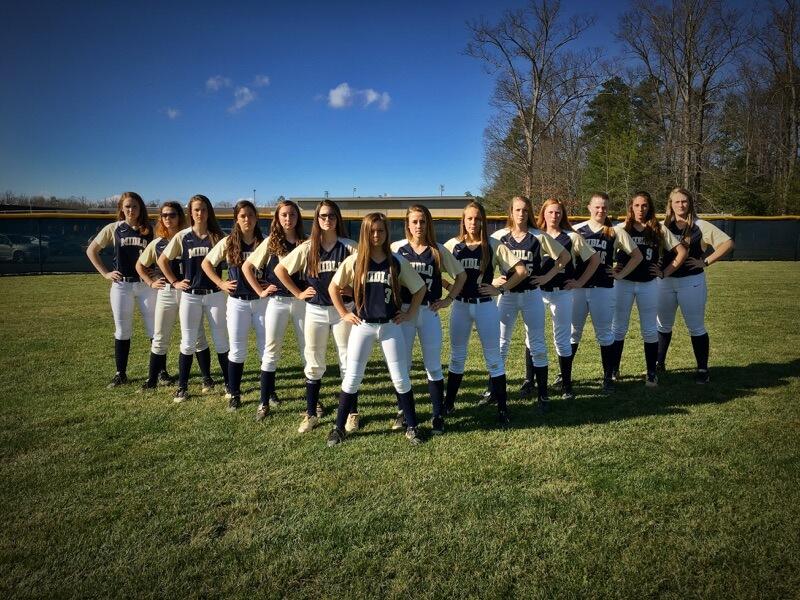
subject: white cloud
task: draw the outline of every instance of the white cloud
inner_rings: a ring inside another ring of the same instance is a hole
[[[270,78],[265,75],[256,75],[253,81],[252,86],[257,88],[262,87],[268,86],[270,83]]]
[[[356,101],[364,107],[368,107],[374,104],[381,110],[387,110],[391,101],[391,98],[388,92],[380,92],[371,88],[363,89],[358,89],[352,88],[345,82],[328,91],[328,105],[332,108],[338,109],[349,107]]]
[[[217,75],[209,78],[206,82],[205,86],[207,91],[212,92],[218,91],[224,87],[229,87],[233,84],[230,79],[222,76],[223,75]]]
[[[170,120],[174,120],[181,116],[181,111],[178,109],[170,107],[166,107],[163,112]]]
[[[234,92],[234,104],[228,108],[228,112],[235,113],[254,101],[256,98],[256,94],[246,86],[238,86]]]

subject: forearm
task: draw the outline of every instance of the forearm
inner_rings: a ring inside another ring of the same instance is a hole
[[[454,282],[450,285],[449,290],[449,296],[453,298],[457,297],[460,293],[466,281],[467,277],[466,272],[460,272],[455,278]]]
[[[221,291],[224,287],[224,282],[220,276],[216,272],[213,265],[207,260],[203,260],[201,264],[202,269],[208,277]]]
[[[136,270],[142,280],[148,287],[152,287],[155,280],[150,277],[150,270],[141,263],[137,261],[135,265]]]
[[[333,282],[330,283],[328,290],[333,305],[340,317],[344,317],[349,312],[346,307],[343,301],[341,291],[338,285]]]
[[[274,273],[278,278],[286,289],[296,298],[299,298],[302,292],[292,279],[285,267],[279,264],[275,268]]]
[[[258,295],[262,294],[264,289],[256,276],[256,267],[246,259],[242,265],[241,270],[247,282],[253,291]]]

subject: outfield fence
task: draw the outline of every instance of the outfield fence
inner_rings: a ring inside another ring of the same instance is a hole
[[[0,213],[0,275],[31,273],[93,272],[94,269],[85,254],[89,241],[115,216],[108,214],[40,212],[36,213]],[[735,240],[735,250],[725,259],[734,260],[771,260],[794,261],[800,260],[800,216],[777,217],[725,216],[710,215],[703,217],[724,231]],[[437,216],[434,210],[434,223],[437,239],[442,242],[458,234],[459,218],[452,216]],[[345,226],[351,238],[358,240],[361,215],[344,211]],[[390,240],[396,240],[403,236],[403,216],[390,216]],[[222,211],[217,215],[224,230],[229,231],[233,224],[232,213]],[[494,231],[504,226],[506,217],[494,216],[489,219],[490,230]],[[261,230],[267,235],[272,214],[261,212]],[[307,232],[312,213],[303,212]],[[112,252],[106,248],[100,255],[109,260]],[[574,223],[589,217],[571,217]]]

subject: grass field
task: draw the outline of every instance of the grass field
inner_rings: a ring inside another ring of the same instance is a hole
[[[710,269],[711,384],[704,387],[691,382],[693,357],[682,320],[676,328],[667,373],[656,390],[643,387],[641,340],[634,311],[617,394],[601,397],[597,380],[599,356],[590,325],[575,362],[576,401],[554,400],[552,414],[538,417],[530,403],[512,400],[513,429],[495,431],[493,409],[474,404],[485,383],[480,349],[474,336],[460,403],[445,435],[415,448],[389,429],[393,411],[387,373],[377,359],[370,364],[359,401],[365,428],[336,449],[324,446],[332,415],[313,434],[298,435],[303,379],[293,335],[288,336],[277,392],[287,401],[264,424],[255,423],[258,363],[251,348],[245,376],[243,410],[230,415],[221,396],[200,396],[196,377],[191,383],[192,400],[175,406],[168,390],[144,396],[134,393],[146,374],[148,344],[137,316],[127,388],[109,391],[104,388],[113,373],[113,331],[106,283],[99,276],[0,277],[0,512],[0,596],[5,597],[523,597],[799,597],[800,577],[800,263],[722,263]],[[515,392],[523,372],[521,335],[516,336],[509,365],[509,389]],[[412,372],[421,418],[430,418],[423,372]],[[331,407],[339,384],[333,369],[324,383],[323,400]],[[178,341],[174,338],[170,364],[174,372]]]

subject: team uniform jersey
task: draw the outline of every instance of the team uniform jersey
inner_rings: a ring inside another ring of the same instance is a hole
[[[286,256],[294,250],[299,244],[295,244],[285,239],[282,240],[281,245],[283,251],[281,256],[275,254],[270,254],[268,247],[270,237],[267,237],[253,252],[248,259],[257,269],[257,277],[264,287],[270,285],[274,285],[279,289],[271,296],[292,297],[292,295],[275,274],[274,270],[281,260],[282,256]],[[306,280],[303,272],[299,271],[291,275],[291,279],[301,291],[308,287],[308,283]]]
[[[241,266],[235,266],[228,264],[228,281],[236,281],[236,289],[229,294],[235,298],[246,299],[254,299],[259,298],[247,281],[242,271]],[[206,258],[214,268],[221,268],[222,263],[226,262],[228,241],[230,236],[226,236],[220,240],[208,254]],[[264,243],[259,244],[256,240],[250,244],[246,244],[242,239],[241,247],[242,262],[248,258],[253,252],[256,247]],[[263,273],[257,270],[256,275],[257,279],[263,284]]]
[[[397,269],[399,285],[406,289],[413,294],[424,287],[425,283],[418,273],[413,269],[409,262],[400,255],[394,254],[379,263],[370,258],[364,288],[364,300],[363,305],[358,311],[357,315],[360,319],[368,321],[382,321],[387,322],[399,313],[399,299],[394,298],[391,284],[390,265],[389,260],[393,261]],[[355,267],[357,255],[353,254],[343,261],[332,280],[339,287],[353,286],[355,281]]]
[[[442,271],[454,277],[465,271],[463,267],[455,258],[451,252],[441,244],[437,244],[440,258],[441,269],[437,268],[432,249],[428,246],[422,253],[417,254],[408,240],[398,240],[391,245],[392,251],[405,258],[422,279],[427,289],[422,305],[426,305],[441,299],[442,293]],[[401,301],[405,304],[410,303],[412,294],[407,288],[403,287],[401,291]]]
[[[622,225],[613,226],[614,234],[613,238],[604,234],[604,226],[591,221],[586,221],[578,224],[574,227],[575,231],[582,236],[587,244],[600,254],[600,264],[593,275],[584,287],[589,288],[612,288],[614,284],[614,278],[607,272],[613,265],[615,251],[622,250],[628,255],[635,250],[636,246],[631,237],[624,229]],[[586,262],[580,260],[576,262],[575,276],[576,280],[582,276],[587,266]]]
[[[509,291],[514,292],[522,292],[535,289],[539,286],[532,282],[530,278],[546,272],[544,268],[545,254],[552,259],[551,267],[558,255],[564,250],[564,246],[545,233],[537,229],[529,229],[521,240],[516,240],[508,228],[504,228],[492,234],[492,239],[497,240],[510,250],[513,256],[522,261],[526,268],[528,276]],[[503,275],[510,277],[510,273],[504,271]]]
[[[705,220],[697,219],[691,228],[686,231],[674,221],[668,226],[668,231],[675,235],[679,241],[682,239],[688,242],[688,258],[702,260],[708,247],[716,248],[721,244],[731,239],[725,232]],[[669,276],[674,277],[683,277],[700,274],[704,271],[703,267],[692,267],[684,263]],[[676,253],[672,249],[664,254],[661,265],[665,266],[674,260]]]
[[[211,239],[209,234],[205,238],[201,238],[195,234],[191,227],[177,233],[167,245],[163,252],[169,260],[179,259],[183,266],[183,279],[189,280],[189,290],[211,290],[216,291],[216,287],[203,271],[201,266],[202,262],[211,250]],[[221,275],[221,264],[217,269],[217,274]]]
[[[332,306],[328,290],[329,285],[338,268],[346,258],[356,251],[358,245],[353,240],[345,238],[338,238],[335,245],[327,252],[320,244],[319,271],[316,276],[312,276],[307,272],[309,254],[311,249],[311,241],[307,240],[298,246],[291,252],[280,260],[281,264],[291,276],[297,273],[305,273],[307,282],[317,293],[307,302],[321,306]]]
[[[168,244],[170,240],[159,236],[149,243],[138,259],[139,263],[148,268],[153,267],[153,274],[152,278],[157,279],[165,277],[157,265],[157,260],[161,255]],[[183,266],[181,260],[175,259],[170,261],[170,266],[174,274],[179,280],[183,279]]]
[[[581,235],[573,231],[563,231],[553,239],[559,243],[567,250],[570,255],[571,259],[548,283],[542,286],[542,289],[549,292],[558,289],[563,289],[567,281],[576,278],[575,273],[575,265],[577,258],[586,263],[595,253],[595,250],[586,243]],[[548,272],[555,264],[554,258],[547,257],[543,260],[541,269],[544,273]]]
[[[104,226],[94,239],[95,244],[101,249],[113,244],[114,251],[113,262],[113,270],[119,271],[124,279],[128,281],[141,281],[135,268],[135,264],[152,239],[152,233],[143,235],[124,221],[118,221]]]
[[[650,273],[650,266],[659,264],[662,249],[666,252],[672,250],[680,242],[663,224],[659,224],[660,228],[660,234],[658,243],[654,243],[648,240],[643,231],[638,231],[634,228],[630,234],[632,239],[642,254],[642,261],[624,279],[629,281],[640,282],[647,282],[652,280],[656,277]],[[630,259],[630,255],[623,251],[617,251],[615,259],[619,266],[624,267]]]
[[[456,299],[463,301],[491,299],[491,296],[481,294],[479,290],[480,283],[492,283],[495,265],[505,274],[512,270],[521,260],[512,254],[511,250],[499,241],[493,238],[488,239],[491,252],[491,257],[484,272],[481,272],[481,255],[482,249],[480,244],[471,250],[465,242],[455,238],[450,238],[444,245],[453,255],[456,260],[460,262],[467,276],[464,286]]]

